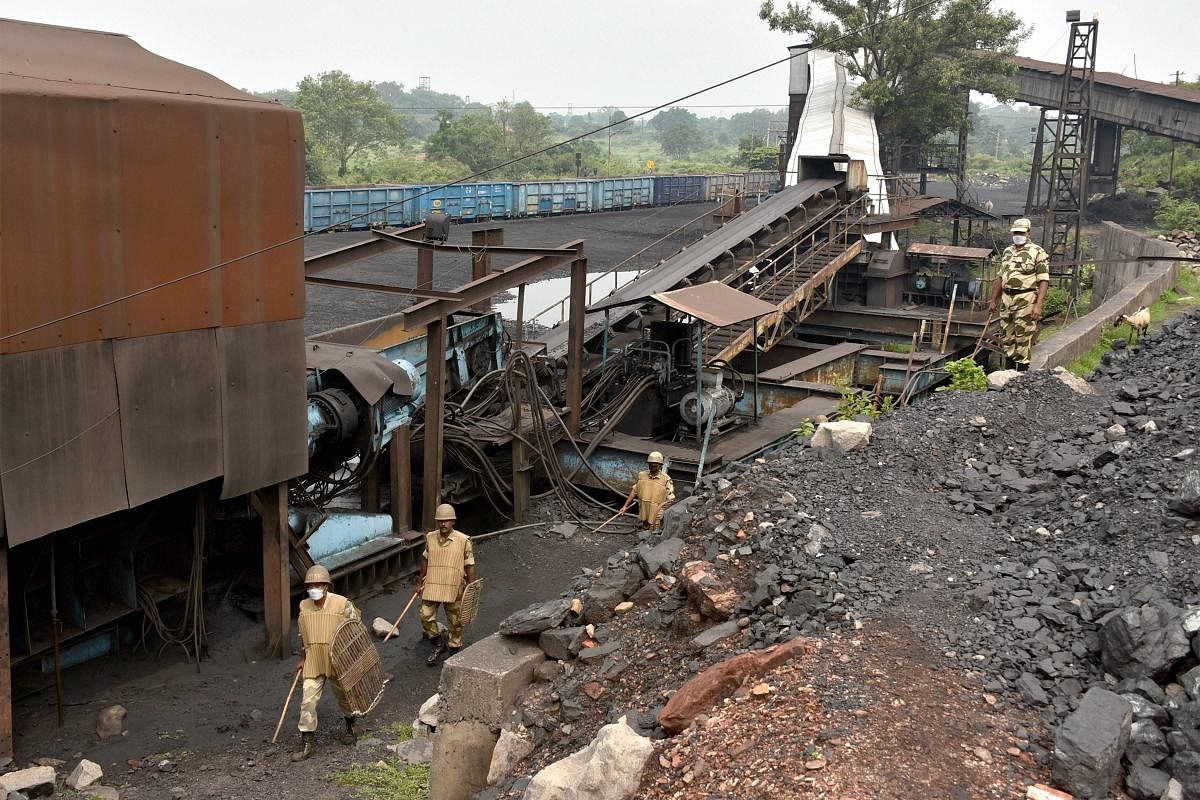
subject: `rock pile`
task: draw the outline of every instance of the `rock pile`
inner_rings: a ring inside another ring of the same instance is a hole
[[[666,510],[664,531],[577,578],[562,598],[526,609],[504,621],[501,632],[535,637],[548,656],[563,663],[527,692],[509,728],[529,737],[539,749],[514,768],[513,776],[585,746],[600,726],[625,716],[631,729],[655,739],[668,735],[659,722],[667,692],[726,657],[837,629],[856,630],[868,619],[897,619],[938,645],[945,656],[978,673],[1000,704],[1019,702],[1037,709],[1053,740],[1029,741],[1027,755],[1049,766],[1082,797],[1122,771],[1131,797],[1150,797],[1172,775],[1183,798],[1200,798],[1200,668],[1200,610],[1200,311],[1107,356],[1085,395],[1050,373],[1023,374],[985,393],[944,393],[878,420],[867,444],[816,451],[803,444],[703,479],[694,494]],[[635,711],[610,706],[607,718],[593,721],[584,711],[632,680],[650,687],[639,695],[659,702]],[[529,778],[509,777],[490,797],[519,797]]]

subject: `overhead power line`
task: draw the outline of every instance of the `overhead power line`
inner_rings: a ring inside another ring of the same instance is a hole
[[[0,337],[2,341],[21,336],[171,286],[300,241],[306,238],[415,200],[446,188],[464,183],[617,127],[660,110],[679,105],[690,99],[754,75],[803,55],[814,49],[829,47],[872,26],[868,24],[823,42],[809,44],[804,49],[734,76],[628,116],[623,120],[606,124],[592,130],[472,173],[456,180],[432,187],[411,197],[403,199],[371,211],[356,215],[320,229],[289,238],[244,254],[209,266],[37,324]],[[887,18],[892,21],[915,14],[937,4],[942,0],[925,0],[925,2],[907,8]]]

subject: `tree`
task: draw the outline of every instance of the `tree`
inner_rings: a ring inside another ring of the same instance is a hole
[[[696,115],[681,107],[673,107],[665,111],[660,112],[649,122],[664,153],[670,156],[683,156],[701,148],[704,144],[705,139],[701,132]]]
[[[1012,11],[991,11],[990,0],[936,0],[903,16],[894,16],[908,6],[895,0],[810,0],[805,4],[790,1],[779,11],[772,0],[764,0],[758,14],[771,28],[808,37],[820,48],[845,54],[849,73],[864,81],[856,92],[856,102],[873,112],[887,151],[905,144],[924,144],[943,131],[956,130],[966,122],[966,94],[970,89],[989,94],[1004,102],[1015,96],[1016,87],[1010,77],[1017,69],[1008,58],[1030,32]]]
[[[318,148],[328,153],[338,164],[338,176],[345,178],[350,160],[360,153],[375,151],[384,146],[402,144],[407,135],[403,117],[391,109],[381,98],[371,82],[354,80],[343,71],[330,71],[314,77],[308,75],[299,83],[295,105],[303,115],[306,134]]]
[[[736,164],[750,170],[769,170],[778,168],[779,149],[763,143],[759,138],[752,135],[746,135],[739,140],[737,154],[734,159]]]

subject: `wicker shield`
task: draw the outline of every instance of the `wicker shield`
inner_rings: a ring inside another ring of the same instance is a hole
[[[470,583],[465,587],[461,596],[459,613],[462,626],[464,629],[469,626],[476,616],[480,606],[481,596],[483,585],[483,579],[481,578]]]
[[[384,688],[390,677],[384,671],[376,648],[365,627],[359,619],[348,619],[340,625],[334,634],[331,646],[331,657],[333,676],[344,695],[349,706],[357,717],[370,712],[381,699]]]

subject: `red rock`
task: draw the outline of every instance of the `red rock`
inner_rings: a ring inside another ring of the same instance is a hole
[[[593,681],[586,684],[582,687],[584,693],[593,700],[598,700],[604,693],[606,689],[597,682]]]
[[[1060,791],[1039,783],[1027,787],[1026,800],[1073,800],[1073,795]]]
[[[658,716],[658,722],[668,733],[675,734],[686,729],[700,714],[707,713],[751,678],[756,678],[794,657],[807,655],[815,651],[815,645],[810,640],[797,638],[776,646],[735,656],[711,667],[693,677],[675,692]]]
[[[718,579],[714,566],[708,561],[692,561],[686,563],[681,571],[680,578],[689,596],[705,616],[720,620],[728,619],[741,600],[741,596],[734,588],[726,586]]]

